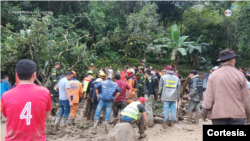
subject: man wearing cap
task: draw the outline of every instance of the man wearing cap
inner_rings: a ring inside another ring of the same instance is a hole
[[[143,138],[147,136],[147,134],[145,132],[147,125],[147,116],[146,111],[143,105],[145,101],[146,100],[142,97],[139,97],[138,101],[135,101],[126,106],[121,112],[121,121],[123,122],[136,123],[139,129],[140,137]],[[142,117],[141,115],[142,113]]]
[[[79,105],[79,100],[83,95],[83,91],[81,82],[76,79],[76,73],[75,71],[71,71],[73,72],[73,79],[69,81],[70,85],[70,92],[72,97],[73,95],[73,97],[72,101],[73,105],[70,109],[70,115],[69,124],[72,124],[70,125],[74,124],[74,122],[76,115]]]
[[[100,99],[97,98],[96,91],[95,91],[96,89],[95,88],[96,84],[100,83],[100,82],[105,80],[106,78],[106,76],[104,72],[100,72],[97,79],[94,81],[92,83],[90,87],[89,96],[91,100],[91,101],[89,105],[88,114],[90,114],[90,120],[94,121],[95,112]],[[98,92],[101,93],[102,93],[102,88],[98,88]]]
[[[88,114],[89,112],[91,116],[90,115],[90,120],[93,121],[94,121],[94,117],[98,103],[99,103],[99,99],[97,97],[96,92],[95,85],[102,81],[104,81],[106,78],[106,76],[104,72],[100,72],[97,79],[94,81],[92,83],[90,87],[90,98],[91,100],[90,105],[88,110]],[[98,92],[101,93],[102,93],[102,88],[98,88]]]
[[[220,52],[220,59],[216,60],[222,62],[218,69],[214,72],[212,74],[209,78],[207,84],[206,95],[202,103],[202,109],[201,116],[204,121],[208,116],[208,119],[212,120],[213,125],[244,125],[246,118],[250,122],[250,95],[248,91],[247,84],[246,80],[244,76],[235,66],[236,61],[236,57],[240,57],[237,55],[235,55],[234,51],[230,49],[227,49]]]
[[[51,88],[53,91],[52,95],[51,93],[51,98],[53,102],[56,102],[57,97],[58,99],[59,94],[57,90],[56,91],[56,87],[55,87],[60,79],[60,75],[59,70],[61,66],[59,62],[57,62],[56,61],[55,66],[52,70],[51,76],[52,80],[52,83]]]
[[[94,77],[93,79],[93,70],[89,70],[88,72],[88,76],[83,79],[83,96],[85,93],[84,100],[83,115],[83,117],[87,117],[87,120],[90,120],[90,113],[86,112],[88,111],[89,103],[91,100],[90,98],[89,100],[89,95],[90,87],[92,83],[95,79]]]
[[[172,127],[174,126],[174,122],[176,117],[176,102],[179,98],[180,97],[181,85],[179,78],[173,73],[172,68],[169,64],[165,69],[167,71],[166,74],[161,77],[159,85],[158,98],[159,99],[161,98],[162,102],[163,100],[164,110],[164,119],[163,128],[166,129],[168,124],[169,125]],[[170,108],[171,110],[171,116],[170,123],[168,123],[169,111]]]
[[[110,120],[110,116],[112,109],[112,104],[113,100],[117,100],[116,99],[120,94],[121,90],[117,84],[118,83],[113,82],[111,78],[112,78],[112,75],[109,75],[107,80],[101,82],[95,85],[96,93],[98,99],[100,99],[99,103],[98,104],[94,118],[94,127],[92,131],[92,134],[96,134],[97,132],[97,126],[99,121],[100,115],[102,110],[105,109],[105,125],[104,123],[105,131],[106,135],[108,132],[108,125]],[[101,93],[99,93],[99,88],[102,88]],[[115,92],[117,92],[117,95],[114,97]]]

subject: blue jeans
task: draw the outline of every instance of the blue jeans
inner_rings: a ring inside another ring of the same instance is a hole
[[[109,122],[110,121],[110,117],[112,108],[112,101],[108,102],[103,102],[101,99],[98,104],[94,118],[94,120],[99,120],[102,109],[105,108],[105,120]]]
[[[176,117],[176,102],[174,101],[163,101],[164,109],[164,122],[167,122],[168,121],[169,113],[169,109],[171,109],[171,120],[169,121],[173,122],[174,122],[174,121]]]
[[[125,116],[121,116],[121,120],[124,122],[129,122],[130,123],[134,121],[136,119],[134,119],[130,117]]]
[[[70,113],[70,108],[69,101],[67,100],[59,100],[59,104],[60,110],[57,116],[57,118],[63,118],[61,117],[65,118],[69,118],[68,117]]]
[[[195,106],[197,112],[197,110],[198,110],[200,114],[200,104],[199,106],[200,102],[195,102],[191,101],[189,104],[189,111],[192,111]]]

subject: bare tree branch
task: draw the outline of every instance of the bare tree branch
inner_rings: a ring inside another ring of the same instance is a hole
[[[78,57],[78,61],[70,68],[67,70],[72,70],[80,61],[79,55]]]
[[[16,34],[11,31],[5,27],[1,25],[1,29],[2,28],[10,32],[14,35],[18,37],[20,36]]]

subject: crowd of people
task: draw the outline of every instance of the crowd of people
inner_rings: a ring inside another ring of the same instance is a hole
[[[59,70],[61,66],[60,63],[56,62],[51,74],[52,82],[51,90],[34,84],[36,77],[36,63],[27,59],[23,59],[18,62],[16,66],[16,70],[19,80],[19,84],[12,88],[8,80],[8,75],[3,75],[1,82],[1,111],[4,117],[7,117],[7,133],[6,140],[46,140],[45,125],[45,121],[49,116],[52,109],[52,102],[58,103],[60,109],[55,122],[54,130],[58,131],[60,126],[60,130],[70,125],[74,125],[76,116],[79,109],[79,104],[83,102],[83,117],[88,117],[85,119],[93,122],[92,134],[97,134],[97,129],[101,114],[102,112],[105,119],[104,126],[104,132],[108,133],[108,127],[111,122],[114,126],[119,122],[126,122],[137,125],[139,129],[140,137],[143,138],[147,135],[144,131],[149,127],[154,127],[153,104],[155,100],[163,101],[164,111],[164,122],[162,126],[165,130],[168,126],[173,127],[176,119],[177,108],[176,106],[180,99],[180,93],[182,88],[181,81],[181,77],[175,69],[168,65],[162,70],[155,70],[150,66],[148,68],[142,60],[139,67],[131,66],[130,68],[128,63],[122,71],[117,70],[113,72],[111,65],[106,73],[102,68],[96,75],[93,70],[97,69],[92,62],[86,76],[82,82],[77,79],[77,75],[75,71],[68,71],[64,77],[60,77]],[[239,70],[235,68],[236,56],[232,50],[227,49],[221,52],[218,60],[222,64],[211,69],[209,74],[205,73],[202,81],[196,70],[191,70],[189,74],[190,80],[188,84],[189,93],[186,96],[189,102],[188,117],[183,123],[192,124],[192,112],[195,107],[196,111],[196,117],[194,121],[198,125],[200,117],[204,120],[211,119],[214,125],[237,124],[243,125],[247,120],[250,121],[250,72],[246,73],[242,67]],[[113,120],[109,121],[113,110]],[[200,103],[202,100],[202,110],[200,110]],[[171,112],[171,116],[169,120],[169,109]]]

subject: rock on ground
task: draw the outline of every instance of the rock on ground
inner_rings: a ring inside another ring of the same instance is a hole
[[[130,123],[119,123],[110,131],[109,132],[108,137],[108,141],[134,141],[136,136],[135,130],[133,128]]]

